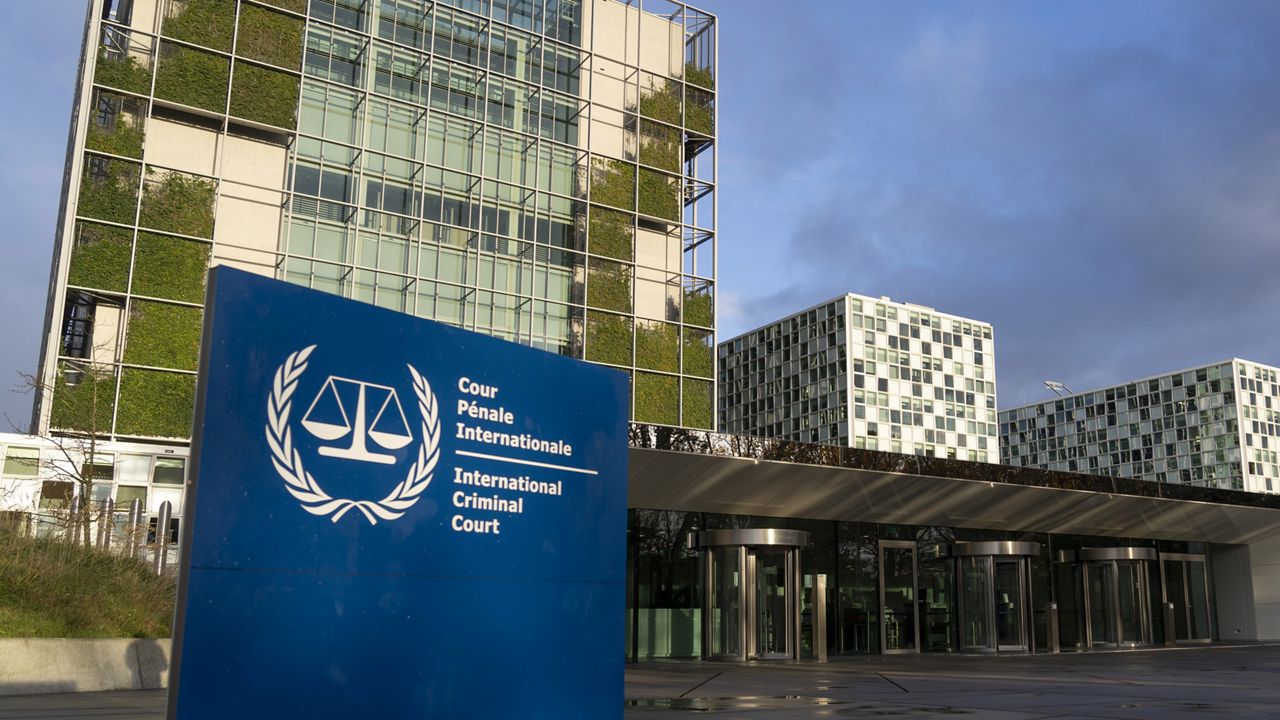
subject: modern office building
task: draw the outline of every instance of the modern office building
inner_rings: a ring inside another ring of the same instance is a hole
[[[990,324],[943,313],[927,307],[848,293],[726,341],[718,347],[719,427],[724,432],[920,455],[987,462],[997,462],[996,399],[993,331]]]
[[[1280,386],[1277,368],[1236,358],[1181,371],[1145,378],[1089,392],[1072,394],[1000,412],[1001,458],[1005,464],[1208,487],[1263,492],[1280,492]]]
[[[635,420],[695,428],[712,427],[715,269],[715,17],[665,0],[91,0],[89,9],[49,291],[33,428],[38,432],[89,431],[111,440],[182,443],[189,437],[205,275],[209,265],[226,264],[625,370],[633,379]]]

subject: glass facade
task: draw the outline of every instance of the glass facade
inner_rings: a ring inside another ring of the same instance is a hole
[[[101,18],[92,18],[77,127],[84,127],[69,162],[68,211],[63,224],[42,374],[51,390],[37,407],[38,428],[89,430],[114,437],[187,438],[207,266],[224,263],[554,352],[623,368],[632,378],[635,420],[710,430],[712,421],[715,278],[715,17],[676,2],[641,0],[171,0],[160,13],[139,3],[106,4]]]
[[[1280,492],[1280,466],[1276,460],[1280,413],[1280,389],[1275,368],[1238,360],[1230,360],[1000,412],[1002,462],[1007,464],[1201,486],[1262,492]]]
[[[850,294],[778,321],[721,344],[719,351],[719,419],[722,432],[984,462],[996,462],[997,432],[993,331],[991,325],[940,313],[929,308]]]
[[[812,588],[814,575],[826,574],[827,646],[830,655],[860,655],[893,652],[955,652],[1003,649],[1044,651],[1048,646],[1046,606],[1053,600],[1059,602],[1059,639],[1063,649],[1072,649],[1080,632],[1074,597],[1078,591],[1069,557],[1083,548],[1151,548],[1168,558],[1197,557],[1195,587],[1183,580],[1181,563],[1151,563],[1150,607],[1158,608],[1164,597],[1184,608],[1189,625],[1203,624],[1198,630],[1176,630],[1175,640],[1211,637],[1209,596],[1204,584],[1213,574],[1205,565],[1206,544],[1136,539],[800,519],[659,510],[629,510],[627,656],[631,660],[703,657],[704,592],[715,592],[706,656],[719,656],[739,653],[736,604],[740,579],[735,548],[719,548],[710,588],[701,574],[699,553],[689,547],[689,533],[699,530],[765,528],[804,530],[812,535],[812,545],[800,549],[800,570],[805,588]],[[1022,540],[1039,543],[1040,554],[1016,561],[1009,558],[947,556],[951,544]],[[1132,612],[1135,599],[1120,593],[1118,608],[1098,597],[1089,607],[1094,614]],[[1163,615],[1149,613],[1146,642],[1164,643]]]

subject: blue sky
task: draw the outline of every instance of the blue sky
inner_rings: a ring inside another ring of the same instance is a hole
[[[1280,2],[1257,1],[977,2],[706,0],[700,5],[720,17],[719,327],[722,339],[846,291],[893,297],[992,322],[996,332],[998,394],[1002,408],[1045,398],[1044,379],[1055,379],[1079,390],[1234,356],[1280,365]],[[0,127],[0,173],[7,220],[1,276],[0,389],[35,366],[84,4],[52,1],[0,5],[6,67],[22,69],[4,78],[12,104]],[[0,412],[25,422],[30,398],[3,392]],[[37,21],[57,6],[65,23]]]

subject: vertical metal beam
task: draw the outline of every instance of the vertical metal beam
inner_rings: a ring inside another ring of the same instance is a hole
[[[167,563],[168,537],[168,528],[171,516],[172,506],[170,501],[164,501],[159,508],[159,515],[157,520],[156,539],[154,550],[155,552],[153,564],[155,573],[159,575],[164,573]]]
[[[812,605],[813,619],[812,623],[813,633],[812,647],[815,661],[821,663],[828,662],[826,598],[827,574],[815,574]]]

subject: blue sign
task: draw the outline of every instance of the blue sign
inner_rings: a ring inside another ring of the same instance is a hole
[[[295,717],[300,718],[620,719],[623,705],[627,383],[623,373],[225,267],[211,273],[192,448],[194,475],[188,501],[169,708],[169,718]]]

